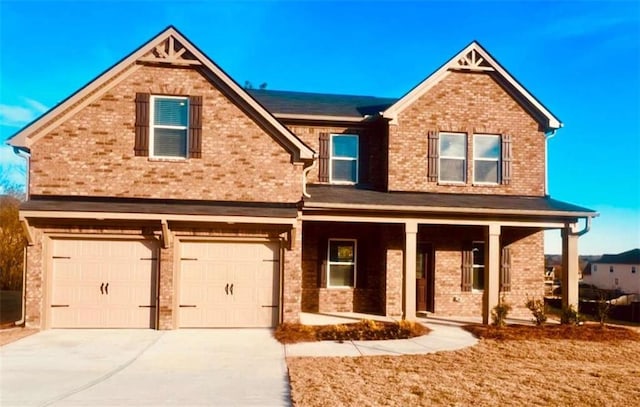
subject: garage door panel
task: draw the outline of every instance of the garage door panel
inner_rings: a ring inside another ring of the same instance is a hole
[[[87,328],[149,328],[155,325],[155,312],[157,251],[155,243],[150,241],[57,239],[53,241],[53,257],[51,309],[52,327]]]
[[[179,318],[181,327],[270,327],[277,324],[279,287],[279,244],[274,242],[183,242],[181,253],[182,260],[180,276],[180,311]],[[275,305],[275,308],[264,308],[263,305]],[[197,307],[185,307],[193,304]]]

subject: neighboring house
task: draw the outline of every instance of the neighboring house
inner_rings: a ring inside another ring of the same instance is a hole
[[[177,30],[171,26],[12,137],[8,143],[29,156],[29,199],[20,210],[28,240],[26,310],[27,325],[43,327],[259,327],[298,321],[301,312],[362,312],[414,319],[421,311],[443,316],[483,316],[485,323],[501,295],[514,306],[514,315],[526,315],[525,298],[543,295],[543,230],[562,230],[566,276],[564,303],[578,304],[578,236],[586,231],[596,212],[552,199],[546,195],[546,136],[562,126],[560,122],[475,41],[399,99],[243,89]],[[579,220],[586,219],[587,228],[577,231]]]
[[[640,294],[640,249],[636,248],[619,254],[605,254],[598,260],[591,262],[585,272],[583,278],[584,283],[593,285],[601,289],[612,290],[617,290],[627,294]]]

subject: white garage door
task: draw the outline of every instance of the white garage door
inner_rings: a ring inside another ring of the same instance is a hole
[[[279,273],[279,244],[271,242],[185,242],[181,244],[181,260],[179,308],[179,326],[184,327],[272,327],[278,323]]]
[[[153,328],[155,324],[156,273],[157,249],[154,242],[148,241],[58,239],[53,241],[53,252],[52,289],[50,305],[51,309],[51,326],[55,328]]]

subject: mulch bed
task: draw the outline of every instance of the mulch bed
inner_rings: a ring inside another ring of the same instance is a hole
[[[395,322],[382,322],[366,320],[355,323],[332,325],[315,326],[298,324],[282,324],[274,331],[274,337],[280,342],[284,344],[329,340],[338,341],[361,340],[376,340],[405,339],[420,336],[427,334],[430,330],[422,324],[405,321]]]
[[[513,324],[502,327],[474,324],[465,326],[464,329],[470,332],[475,336],[482,339],[507,340],[531,340],[546,339],[569,340],[600,341],[598,342],[629,340],[636,341],[640,341],[640,334],[635,331],[622,327],[587,323],[583,325],[548,325],[538,326]]]

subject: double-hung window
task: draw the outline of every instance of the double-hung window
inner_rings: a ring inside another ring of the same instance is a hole
[[[352,134],[331,134],[330,139],[330,183],[356,184],[358,181],[358,160],[359,140],[358,135]]]
[[[501,137],[498,135],[474,134],[473,138],[474,174],[474,183],[479,184],[498,184],[500,179]]]
[[[349,288],[355,286],[356,272],[356,241],[348,239],[330,239],[328,246],[327,280],[329,288]]]
[[[171,158],[186,158],[188,150],[189,110],[189,99],[186,97],[162,96],[151,96],[150,123],[150,149],[152,157]]]
[[[472,274],[472,286],[474,290],[484,290],[485,259],[485,246],[484,242],[473,242],[472,245],[473,267]]]
[[[463,183],[466,181],[466,157],[467,153],[466,144],[466,134],[460,133],[441,133],[439,137],[439,172],[438,177],[440,182]]]

